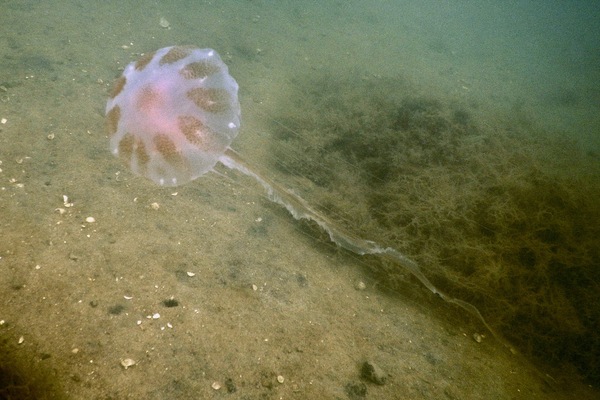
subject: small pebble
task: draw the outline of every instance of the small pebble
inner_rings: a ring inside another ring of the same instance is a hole
[[[361,371],[361,377],[364,379],[379,385],[384,385],[387,379],[387,376],[383,370],[377,365],[371,361],[365,361],[362,366]]]
[[[84,220],[88,223],[93,223],[95,222],[95,218],[90,216],[88,217]]]
[[[67,195],[63,195],[63,205],[68,208],[73,206],[73,202],[71,201]]]
[[[219,390],[221,388],[221,384],[217,381],[216,381],[212,383],[211,387],[215,390]]]
[[[168,20],[166,18],[162,17],[161,17],[159,21],[160,28],[161,27],[165,29],[170,29],[170,24]]]
[[[227,390],[228,393],[235,393],[237,390],[237,388],[234,382],[231,378],[227,378],[225,381],[225,386]]]
[[[281,384],[284,383],[284,379],[285,380],[283,376],[282,375],[278,375],[277,377],[277,381]]]
[[[361,291],[366,289],[366,284],[362,281],[357,281],[355,285],[355,289]]]

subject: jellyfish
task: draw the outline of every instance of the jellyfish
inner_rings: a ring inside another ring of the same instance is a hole
[[[378,255],[388,258],[401,265],[433,293],[447,302],[457,305],[476,317],[502,343],[509,347],[488,324],[475,306],[439,291],[424,274],[417,263],[394,248],[381,246],[376,242],[358,237],[337,225],[295,193],[256,171],[230,146],[239,132],[241,121],[241,110],[238,98],[238,85],[218,53],[212,49],[202,49],[191,46],[170,46],[145,55],[128,65],[115,83],[106,106],[106,123],[111,152],[125,163],[135,174],[143,176],[162,186],[176,186],[185,184],[212,171],[218,162],[253,178],[265,189],[270,200],[286,208],[296,220],[311,220],[327,233],[331,241],[340,247],[358,255]]]

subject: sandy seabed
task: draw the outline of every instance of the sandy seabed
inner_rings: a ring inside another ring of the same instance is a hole
[[[407,56],[428,49],[428,63],[416,57],[386,62],[381,56],[391,53],[388,24],[367,36],[363,33],[385,16],[345,8],[334,27],[327,18],[341,9],[322,11],[309,7],[265,8],[259,3],[200,2],[195,8],[145,3],[148,17],[138,18],[139,5],[62,3],[58,5],[8,1],[0,21],[8,27],[0,73],[1,118],[7,119],[0,127],[0,398],[55,399],[269,398],[316,399],[543,399],[596,398],[598,391],[585,382],[581,361],[598,349],[596,300],[598,231],[589,223],[598,217],[598,155],[567,139],[551,136],[526,101],[511,103],[511,83],[488,82],[492,101],[477,77],[446,66],[455,54],[443,40],[413,40],[418,33],[408,24],[399,48]],[[269,202],[253,180],[224,168],[183,187],[164,189],[133,175],[109,154],[104,128],[104,107],[109,87],[122,68],[145,52],[176,43],[218,48],[241,87],[243,130],[232,146],[264,172],[304,197],[338,224],[362,237],[391,245],[415,259],[438,287],[477,306],[491,325],[521,352],[514,354],[468,313],[437,298],[396,264],[339,250],[313,224],[295,221],[280,207]],[[362,373],[366,360],[378,366],[386,380],[381,386]],[[597,377],[597,366],[589,362],[587,379]],[[549,338],[538,336],[547,327],[556,329]],[[169,29],[161,26],[161,16],[169,21]]]

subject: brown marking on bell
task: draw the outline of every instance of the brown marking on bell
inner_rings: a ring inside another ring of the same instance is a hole
[[[193,46],[174,46],[159,60],[159,65],[169,64],[174,63],[188,56],[194,48]]]
[[[139,169],[139,174],[145,175],[147,170],[147,166],[150,161],[150,156],[143,141],[134,137],[135,143],[135,153]]]
[[[106,126],[109,137],[111,137],[115,135],[117,131],[118,126],[121,116],[121,111],[118,105],[112,108],[106,115]]]
[[[110,93],[110,98],[114,99],[117,95],[121,93],[122,90],[126,83],[126,78],[123,76],[121,76],[115,81]]]
[[[133,135],[127,132],[118,143],[118,154],[121,159],[127,163],[130,163],[134,149],[134,145],[135,139]]]
[[[153,52],[145,54],[136,61],[135,65],[135,69],[138,71],[142,71],[151,61],[154,57],[156,52]]]
[[[209,61],[206,60],[202,61],[198,61],[187,64],[184,68],[180,70],[180,74],[186,79],[201,79],[213,74],[219,72],[219,66]]]
[[[166,162],[174,166],[178,169],[182,169],[181,167],[185,165],[185,162],[182,156],[177,147],[171,138],[166,134],[162,134],[158,133],[153,138],[153,143],[156,149],[162,156]]]
[[[188,91],[187,94],[188,98],[194,102],[198,107],[208,112],[215,113],[219,113],[227,111],[229,108],[229,96],[228,92],[222,89],[206,88],[195,88]]]
[[[141,89],[137,95],[136,102],[136,106],[139,111],[143,111],[147,113],[151,110],[155,108],[160,107],[161,103],[161,98],[159,94],[151,85],[147,85]]]
[[[203,124],[200,120],[193,116],[178,116],[178,124],[179,128],[189,143],[206,152],[213,152],[221,148],[218,142],[218,138],[210,128]]]

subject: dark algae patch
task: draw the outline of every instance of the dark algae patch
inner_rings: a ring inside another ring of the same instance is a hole
[[[580,151],[577,145],[537,129],[528,121],[501,116],[485,117],[475,104],[463,104],[453,99],[436,98],[416,91],[401,81],[386,79],[367,79],[348,82],[329,78],[315,82],[295,81],[298,91],[282,109],[273,126],[277,142],[271,164],[290,179],[309,177],[315,185],[306,196],[332,219],[361,236],[398,249],[418,261],[428,278],[443,291],[475,305],[490,324],[521,351],[553,369],[571,363],[590,382],[600,385],[600,308],[598,302],[600,275],[600,171],[597,157]],[[371,260],[369,266],[386,287],[399,289],[406,278],[404,271],[395,263]]]

